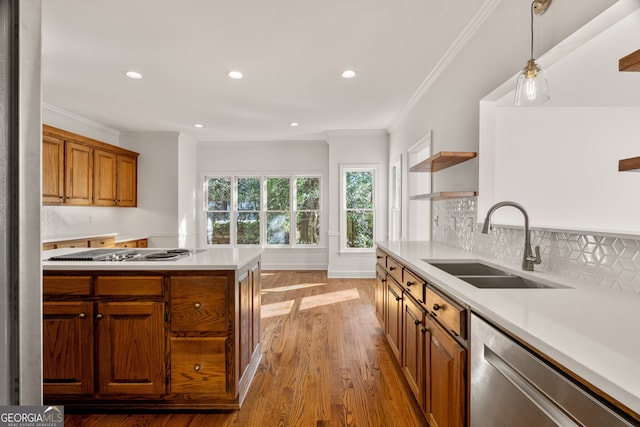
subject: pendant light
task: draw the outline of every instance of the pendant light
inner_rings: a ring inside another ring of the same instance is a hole
[[[548,84],[545,73],[538,65],[533,57],[534,37],[534,31],[533,26],[534,14],[539,15],[544,14],[549,7],[552,0],[534,0],[531,5],[531,41],[530,58],[518,77],[515,95],[514,105],[518,107],[521,106],[531,106],[540,104],[545,102],[550,98]]]

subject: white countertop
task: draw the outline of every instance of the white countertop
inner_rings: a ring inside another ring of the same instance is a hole
[[[264,251],[260,248],[224,248],[196,249],[196,253],[176,260],[138,261],[48,261],[49,257],[86,251],[91,249],[87,248],[65,248],[53,250],[42,251],[42,270],[88,270],[95,271],[116,270],[120,271],[151,270],[234,270],[243,266],[257,257]],[[145,250],[162,250],[162,248],[153,248]]]
[[[500,263],[491,258],[483,257],[471,252],[432,242],[377,242],[378,247],[395,256],[413,271],[445,292],[468,305],[470,309],[519,337],[541,352],[634,411],[640,415],[640,295],[570,282],[565,278],[543,272],[523,272],[519,265]],[[539,281],[560,283],[572,287],[555,289],[483,289],[477,288],[427,263],[423,260],[478,260],[524,277]]]

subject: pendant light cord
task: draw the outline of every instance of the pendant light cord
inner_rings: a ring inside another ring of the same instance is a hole
[[[534,12],[535,0],[531,3],[530,15],[531,15],[530,19],[531,21],[530,25],[531,33],[530,57],[530,59],[534,59],[533,51],[534,47]]]

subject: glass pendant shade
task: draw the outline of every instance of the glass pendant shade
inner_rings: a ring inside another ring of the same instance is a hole
[[[518,77],[515,95],[514,106],[532,106],[544,103],[550,98],[548,84],[545,73],[536,63],[534,59],[530,59]]]

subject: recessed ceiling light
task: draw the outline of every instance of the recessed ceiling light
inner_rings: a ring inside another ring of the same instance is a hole
[[[344,72],[343,70],[342,76],[343,78],[348,79],[354,78],[356,76],[356,72],[353,70],[345,70]]]
[[[299,126],[299,123],[297,122],[291,122],[288,124],[292,127],[296,127]]]
[[[204,125],[199,123],[197,123],[193,125],[195,128],[204,128]]]
[[[227,73],[228,77],[229,77],[233,79],[239,79],[243,78],[243,74],[239,71],[230,71]]]
[[[138,72],[134,71],[127,71],[126,74],[127,77],[138,80],[143,78],[142,74]]]

